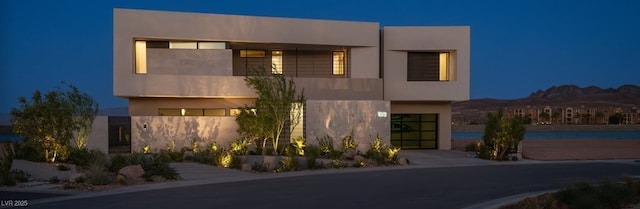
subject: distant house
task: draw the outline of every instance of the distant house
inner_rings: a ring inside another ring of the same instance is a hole
[[[303,122],[294,129],[287,130],[286,137],[304,136],[312,144],[315,138],[328,135],[337,139],[353,132],[361,150],[368,148],[370,139],[378,134],[391,145],[407,148],[447,150],[451,148],[451,101],[469,100],[470,82],[470,28],[466,26],[438,27],[419,26],[415,27],[380,27],[379,23],[247,16],[118,9],[114,9],[113,87],[114,95],[128,100],[130,120],[120,121],[129,124],[131,135],[124,136],[130,141],[132,151],[140,151],[145,145],[156,151],[171,146],[176,148],[187,147],[195,143],[204,146],[215,141],[223,146],[237,137],[235,117],[239,107],[253,104],[257,96],[253,90],[247,87],[243,79],[253,69],[265,69],[270,73],[293,78],[298,88],[303,89],[307,100],[303,107]]]

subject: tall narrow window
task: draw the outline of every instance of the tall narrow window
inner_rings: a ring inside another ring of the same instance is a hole
[[[272,74],[283,74],[283,66],[282,51],[272,51]]]
[[[344,75],[345,73],[345,52],[343,51],[334,51],[333,54],[333,75]]]
[[[135,41],[135,73],[138,74],[146,74],[147,72],[147,58],[146,54],[147,46],[146,41]]]
[[[447,52],[441,52],[440,55],[439,75],[440,76],[439,80],[442,81],[448,81],[449,79],[449,53]]]

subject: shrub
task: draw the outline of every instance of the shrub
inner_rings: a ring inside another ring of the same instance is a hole
[[[526,131],[522,117],[507,118],[504,116],[502,108],[497,113],[488,113],[487,117],[488,119],[487,124],[485,127],[483,138],[483,148],[486,153],[479,155],[479,157],[494,160],[508,160],[508,155],[524,138]]]
[[[317,142],[318,140],[318,145],[322,154],[325,155],[330,153],[334,151],[333,144],[333,138],[328,135],[324,135],[326,136],[320,138],[316,137]]]
[[[242,163],[242,161],[238,156],[234,155],[232,151],[223,149],[219,150],[221,151],[215,153],[214,156],[214,161],[215,165],[226,168],[240,168]]]
[[[269,163],[268,165],[268,163],[264,164],[266,163],[255,162],[252,166],[252,170],[258,172],[267,172],[268,170]]]
[[[293,139],[294,143],[292,145],[295,147],[297,155],[304,156],[305,154],[304,149],[306,141],[303,137],[297,137]]]
[[[473,142],[468,144],[464,147],[464,150],[467,152],[478,152],[480,148],[481,144],[480,142]]]
[[[400,148],[398,148],[390,147],[383,143],[381,137],[378,135],[375,139],[371,141],[371,148],[367,151],[366,155],[367,157],[376,161],[376,163],[380,165],[393,164],[397,163],[397,154],[400,150]]]
[[[285,156],[280,163],[280,167],[276,170],[279,172],[295,171],[299,169],[299,160],[297,157],[291,156]]]
[[[332,160],[331,161],[331,167],[336,168],[346,168],[347,166],[348,165],[344,163],[338,159],[334,159]]]
[[[169,162],[171,161],[171,157],[168,151],[154,155],[139,153],[135,153],[120,155],[116,155],[112,157],[109,167],[109,171],[118,172],[122,168],[126,166],[133,165],[141,165],[145,172],[144,176],[146,180],[150,180],[152,176],[156,175],[161,176],[167,179],[177,179],[179,175],[173,168],[169,166]]]
[[[193,161],[196,162],[206,164],[213,164],[214,155],[212,151],[208,149],[203,151],[202,151],[195,153],[194,152]]]
[[[110,184],[111,180],[108,176],[106,171],[104,170],[104,166],[100,164],[96,163],[94,163],[89,166],[89,170],[86,174],[86,182],[93,185],[103,185]]]
[[[566,187],[566,189],[556,193],[554,197],[560,201],[570,206],[570,208],[592,209],[609,208],[622,208],[622,207],[632,203],[640,194],[640,182],[634,182],[627,179],[627,183],[623,184],[612,183],[608,181],[596,186],[586,183],[580,183]]]
[[[316,160],[321,154],[320,148],[318,146],[314,145],[310,145],[306,147],[305,148],[306,152],[307,164],[308,168],[311,169],[317,169],[324,168],[324,166],[322,163],[318,163]]]
[[[236,155],[248,155],[249,153],[249,147],[251,144],[250,140],[247,138],[240,138],[242,139],[238,139],[231,141],[230,145],[231,149],[231,152]]]
[[[357,146],[357,144],[354,138],[353,137],[353,129],[351,133],[351,134],[346,136],[343,138],[342,139],[342,151],[345,152],[349,151],[350,150],[356,150]]]
[[[41,154],[44,153],[44,149],[40,146],[37,146],[33,144],[36,143],[31,141],[27,141],[22,143],[17,143],[15,149],[16,147],[15,158],[18,159],[22,159],[35,162],[45,162],[46,160],[46,156]]]
[[[52,184],[56,184],[60,182],[60,179],[56,176],[52,176],[54,177],[49,178],[48,183]]]

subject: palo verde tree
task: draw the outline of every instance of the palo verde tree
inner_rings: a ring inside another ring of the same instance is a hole
[[[292,130],[300,123],[301,117],[300,105],[305,103],[304,91],[297,93],[295,83],[292,78],[287,79],[282,75],[265,75],[265,70],[254,70],[252,75],[246,76],[244,80],[250,88],[254,89],[258,96],[254,106],[245,106],[237,116],[236,121],[239,126],[238,131],[242,136],[254,139],[255,142],[261,142],[263,155],[267,153],[266,145],[269,139],[272,143],[274,151],[278,151],[278,146],[280,142],[280,138],[285,129],[286,125],[289,124],[289,129]]]
[[[33,94],[30,101],[23,97],[18,98],[20,106],[11,110],[11,121],[14,132],[25,139],[23,147],[27,147],[35,152],[40,153],[38,156],[22,156],[34,160],[45,160],[49,162],[54,162],[58,159],[64,159],[68,156],[69,150],[69,144],[73,140],[76,145],[86,146],[86,142],[98,107],[93,98],[86,94],[80,92],[77,88],[72,85],[66,85],[69,89],[65,91],[58,89],[43,94],[36,90]],[[74,139],[75,135],[80,138]]]
[[[506,159],[508,153],[512,148],[517,146],[524,138],[524,134],[526,133],[526,129],[524,126],[524,119],[520,117],[506,118],[503,113],[502,108],[497,112],[492,112],[488,113],[488,120],[485,129],[483,139],[483,146],[481,149],[480,157],[495,160],[502,160]]]
[[[71,105],[72,113],[71,117],[72,119],[75,136],[72,140],[74,146],[79,149],[86,149],[87,144],[92,128],[95,117],[97,114],[99,107],[97,103],[91,96],[86,93],[80,92],[77,87],[71,85],[67,85],[69,89],[65,94],[68,104]]]

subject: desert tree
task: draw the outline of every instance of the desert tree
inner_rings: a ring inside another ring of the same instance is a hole
[[[258,96],[254,106],[244,106],[235,119],[239,126],[238,131],[242,136],[251,138],[261,142],[263,155],[267,153],[266,145],[268,141],[272,141],[273,150],[278,152],[278,148],[282,134],[285,130],[287,124],[289,125],[289,129],[292,130],[300,123],[302,112],[300,106],[305,103],[304,90],[299,93],[296,90],[296,85],[292,78],[287,79],[282,75],[266,75],[264,69],[260,70],[254,70],[251,75],[247,75],[244,80],[249,87],[255,90]]]
[[[77,88],[72,85],[67,85],[68,90],[56,89],[43,94],[37,89],[33,94],[30,100],[24,97],[18,98],[19,107],[11,109],[11,122],[14,132],[24,138],[24,146],[39,154],[35,156],[22,156],[34,160],[38,160],[43,159],[49,162],[54,162],[59,158],[64,159],[68,156],[69,150],[69,145],[73,139],[76,145],[80,144],[86,147],[86,144],[96,112],[98,107],[94,100],[88,95],[80,92]]]
[[[512,148],[517,147],[520,142],[524,139],[524,134],[526,133],[526,129],[524,126],[523,118],[520,117],[506,118],[503,113],[502,108],[497,112],[490,112],[487,116],[488,121],[485,127],[483,138],[483,148],[484,152],[480,157],[496,160],[502,160],[506,159],[507,155]]]

